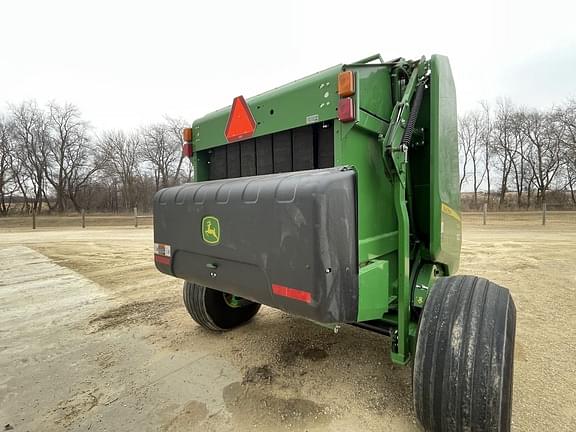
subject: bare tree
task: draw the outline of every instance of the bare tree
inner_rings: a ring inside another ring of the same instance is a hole
[[[570,192],[571,198],[573,203],[576,204],[576,99],[571,99],[562,107],[556,109],[555,114],[557,119],[563,126],[561,138],[563,145],[563,162],[565,166],[566,182]]]
[[[460,118],[458,136],[459,134],[460,149],[465,148],[464,153],[465,163],[471,171],[471,176],[474,200],[474,205],[478,205],[478,193],[483,183],[486,171],[484,164],[484,159],[483,155],[484,149],[483,141],[484,137],[484,131],[483,114],[477,111],[473,111],[466,114]],[[467,176],[467,170],[465,167],[461,179],[461,187]]]
[[[12,125],[10,121],[0,116],[0,215],[5,217],[8,213],[12,204],[13,194],[17,191],[17,186],[13,179],[13,162],[14,152],[13,143],[11,138],[12,130]]]
[[[86,208],[88,203],[80,200],[81,191],[87,188],[94,174],[98,171],[102,169],[101,161],[97,159],[95,150],[91,147],[87,147],[86,149],[75,149],[77,150],[73,157],[77,162],[72,165],[68,173],[67,191],[67,195],[76,211],[81,211],[82,208]]]
[[[144,142],[143,151],[143,160],[149,164],[153,174],[156,190],[179,183],[182,175],[186,168],[191,165],[187,163],[182,151],[182,130],[186,124],[183,120],[169,117],[165,117],[164,121],[142,128],[141,135]],[[190,170],[188,170],[186,182],[190,180]]]
[[[484,150],[484,166],[487,185],[487,204],[490,205],[491,189],[491,175],[490,171],[492,155],[491,149],[492,135],[492,129],[491,112],[490,107],[487,101],[482,101],[481,104],[483,114],[482,119],[482,126],[481,133]]]
[[[470,158],[470,154],[473,140],[472,139],[469,121],[469,116],[465,116],[458,119],[458,138],[459,152],[461,171],[460,181],[459,183],[460,191],[462,191],[463,182],[467,181],[468,177],[467,169]]]
[[[140,148],[141,144],[139,136],[136,134],[128,135],[121,131],[108,131],[103,133],[100,139],[100,150],[98,163],[104,168],[105,172],[121,184],[121,191],[123,199],[123,208],[128,209],[137,204],[137,187],[140,170],[141,157]]]
[[[98,166],[89,166],[88,128],[87,123],[81,117],[79,109],[72,104],[59,105],[53,102],[48,105],[48,115],[49,141],[45,174],[48,181],[54,189],[55,197],[55,207],[58,212],[64,212],[67,208],[67,200],[71,201],[77,211],[81,210],[76,198],[79,189],[98,168]]]
[[[156,188],[157,191],[162,187],[167,187],[170,176],[170,167],[173,163],[175,158],[175,154],[168,141],[168,132],[161,124],[157,123],[142,128],[141,133],[143,141],[143,146],[142,150],[144,161],[150,164],[153,172]]]
[[[576,206],[576,152],[571,151],[570,154],[569,159],[567,159],[567,167],[566,171],[567,179],[572,201]]]
[[[184,177],[186,182],[190,182],[193,174],[193,165],[187,162],[181,150],[182,140],[182,129],[187,126],[187,122],[179,118],[174,118],[166,116],[165,119],[165,123],[169,131],[169,134],[172,140],[178,148],[179,152],[179,157],[177,166],[174,175],[174,183],[179,184],[183,172],[187,172]]]
[[[180,142],[173,139],[171,131],[168,124],[164,123],[157,123],[143,128],[141,134],[144,142],[143,149],[144,160],[150,164],[153,172],[156,190],[168,186],[175,181],[177,168],[180,164],[181,157]]]
[[[26,202],[28,189],[31,188],[33,197],[32,208],[37,211],[41,210],[43,201],[46,201],[45,176],[47,160],[48,135],[46,117],[34,101],[28,101],[15,106],[10,106],[10,112],[13,123],[13,134],[17,147],[15,155],[18,159],[19,171],[17,171],[16,180]]]
[[[516,204],[518,208],[522,208],[522,198],[524,190],[527,188],[527,178],[532,178],[523,158],[524,150],[526,146],[526,140],[521,127],[523,115],[520,109],[515,109],[511,117],[511,131],[514,142],[514,150],[511,155],[511,162],[513,170],[513,176],[516,192]]]
[[[492,149],[497,160],[501,183],[500,188],[500,194],[498,204],[498,209],[504,204],[508,187],[508,179],[514,163],[514,157],[517,151],[518,142],[516,136],[513,132],[514,126],[514,108],[508,100],[500,100],[497,102],[493,130]]]
[[[524,152],[523,157],[533,176],[533,181],[537,189],[538,194],[537,196],[539,204],[546,203],[546,193],[560,168],[563,160],[563,155],[561,150],[562,136],[564,134],[562,125],[552,114],[534,110],[524,113],[521,124],[522,132],[527,139],[528,145]]]

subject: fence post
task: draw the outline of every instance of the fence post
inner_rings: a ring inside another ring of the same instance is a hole
[[[32,211],[32,229],[36,230],[36,212],[34,208]]]
[[[82,224],[82,228],[84,229],[86,225],[85,224],[85,209],[82,209],[81,212]]]
[[[134,224],[135,228],[138,228],[138,211],[137,207],[134,207],[133,212],[134,210]]]
[[[546,223],[546,211],[547,213],[546,203],[543,203],[542,208],[542,225],[545,225]]]
[[[483,206],[483,225],[486,225],[487,221],[487,203],[484,203]]]

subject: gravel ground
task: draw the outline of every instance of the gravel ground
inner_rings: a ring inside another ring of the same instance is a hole
[[[86,229],[45,228],[34,231],[27,228],[3,226],[0,235],[0,426],[8,425],[16,431],[106,430],[171,431],[267,431],[272,430],[343,431],[417,431],[410,389],[411,370],[390,364],[388,339],[350,327],[343,327],[338,334],[309,322],[265,307],[250,324],[220,336],[202,330],[190,319],[181,303],[181,282],[158,273],[152,265],[152,232],[150,228],[95,227]],[[498,224],[485,227],[473,224],[465,226],[461,273],[478,274],[510,288],[518,309],[513,426],[516,431],[576,431],[576,335],[576,288],[576,223],[567,222],[542,227],[535,223]]]

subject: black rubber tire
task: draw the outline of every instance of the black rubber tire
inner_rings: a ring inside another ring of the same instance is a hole
[[[228,305],[224,298],[224,293],[201,285],[185,281],[183,288],[183,299],[187,310],[193,320],[206,329],[214,331],[224,331],[232,329],[241,325],[253,318],[260,308],[260,304],[245,300],[243,301],[249,303],[240,307],[232,307]]]
[[[453,276],[438,279],[431,289],[420,319],[413,371],[413,391],[416,416],[427,431],[509,431],[511,426],[514,345],[515,337],[516,311],[514,303],[508,290],[485,279],[473,276]]]

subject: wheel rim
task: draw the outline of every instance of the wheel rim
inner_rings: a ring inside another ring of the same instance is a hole
[[[230,294],[224,293],[223,292],[223,297],[225,302],[229,307],[234,308],[239,308],[245,305],[247,301],[243,299]]]

